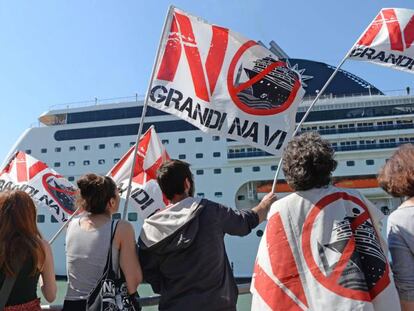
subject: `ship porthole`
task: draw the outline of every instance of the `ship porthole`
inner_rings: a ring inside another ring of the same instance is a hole
[[[263,230],[260,230],[260,229],[256,231],[256,235],[259,237],[262,237],[263,235]]]

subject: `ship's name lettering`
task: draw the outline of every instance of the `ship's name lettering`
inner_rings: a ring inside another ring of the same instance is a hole
[[[270,126],[251,120],[242,119],[238,117],[230,118],[226,112],[222,112],[206,107],[195,101],[190,97],[185,98],[183,93],[173,88],[168,89],[164,86],[160,85],[155,85],[150,92],[150,98],[154,103],[161,104],[166,107],[174,109],[180,112],[180,115],[184,115],[189,118],[197,122],[207,128],[221,131],[226,119],[229,126],[227,132],[229,135],[242,137],[250,140],[255,143],[262,142],[267,146],[271,146],[273,144],[275,149],[281,149],[287,135],[287,132],[280,130],[272,131]]]
[[[412,70],[414,63],[414,59],[404,55],[400,55],[379,50],[379,51],[373,48],[367,47],[355,47],[351,52],[350,57],[358,57],[366,59],[371,60],[379,61],[385,63],[390,63],[399,67],[408,68],[406,69]]]

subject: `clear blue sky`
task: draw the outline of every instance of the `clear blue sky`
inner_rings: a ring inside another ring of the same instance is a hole
[[[77,101],[126,96],[145,93],[166,11],[171,4],[211,22],[234,30],[250,38],[267,43],[274,40],[292,57],[322,61],[334,65],[338,63],[382,7],[398,7],[414,9],[414,1],[356,0],[339,1],[335,0],[231,0],[177,1],[173,3],[167,1],[97,0],[22,0],[10,1],[0,0],[0,101],[1,105],[0,124],[0,164],[23,130],[36,123],[39,115],[53,105]],[[366,63],[348,61],[343,68],[360,76],[384,91],[414,87],[413,75]]]

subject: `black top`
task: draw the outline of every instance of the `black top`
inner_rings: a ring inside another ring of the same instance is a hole
[[[197,211],[191,211],[197,215],[171,235],[163,239],[154,245],[147,247],[143,241],[139,239],[139,248],[140,262],[143,269],[144,279],[150,284],[155,292],[161,294],[159,310],[195,310],[199,311],[208,310],[236,310],[238,291],[224,246],[224,234],[228,234],[242,236],[248,234],[259,222],[257,214],[249,210],[237,211],[207,200],[202,200]]]
[[[37,285],[39,278],[39,272],[35,273],[35,275],[30,275],[33,268],[33,259],[29,257],[24,263],[17,277],[10,295],[8,300],[5,306],[11,306],[26,303],[33,300],[37,298]],[[2,286],[5,278],[5,274],[0,270],[0,287]]]

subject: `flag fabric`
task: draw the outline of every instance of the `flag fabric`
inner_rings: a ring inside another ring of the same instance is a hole
[[[393,280],[387,258],[386,244],[380,234],[380,222],[383,215],[367,200],[356,191],[329,186],[327,187],[294,193],[274,203],[269,213],[267,226],[259,247],[251,286],[252,298],[252,310],[381,310],[399,310],[400,306],[397,292]]]
[[[414,10],[395,8],[383,8],[352,48],[349,58],[355,60],[367,61],[396,69],[413,73],[414,59]]]
[[[293,133],[297,107],[304,94],[302,86],[301,75],[286,62],[278,58],[265,48],[259,44],[223,27],[209,24],[199,18],[174,8],[167,18],[167,27],[162,39],[159,56],[156,63],[148,102],[151,106],[182,118],[205,132],[231,138],[262,149],[274,155],[281,155],[284,144]]]
[[[48,209],[58,222],[62,223],[67,221],[68,217],[75,212],[75,202],[77,190],[72,183],[42,162],[31,156],[19,150],[10,160],[5,167],[0,173],[0,191],[3,191],[15,189],[24,191],[30,195],[38,207],[43,207]]]
[[[142,221],[157,211],[165,207],[167,202],[163,195],[159,186],[156,180],[156,170],[167,160],[169,160],[169,156],[161,142],[153,126],[151,126],[144,135],[140,137],[137,153],[133,176],[132,177],[131,191],[129,203],[133,205],[139,213],[139,217]],[[132,146],[128,151],[110,171],[107,175],[111,176],[115,182],[121,189],[121,195],[125,200],[131,170],[131,166],[133,162],[133,153],[136,146]]]

